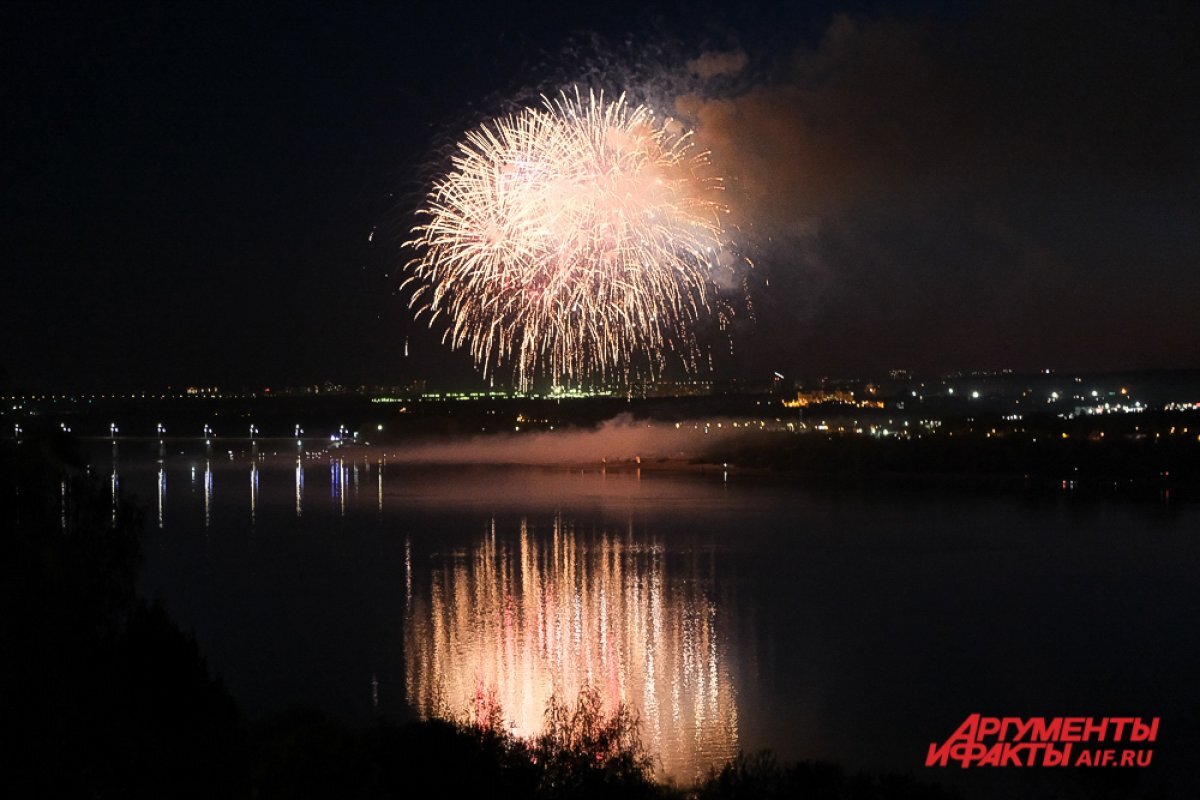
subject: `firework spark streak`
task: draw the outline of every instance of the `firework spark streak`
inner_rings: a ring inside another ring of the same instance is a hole
[[[722,221],[721,180],[709,176],[708,153],[696,152],[690,136],[675,120],[659,120],[651,109],[575,90],[472,130],[459,145],[450,171],[436,182],[419,211],[422,218],[406,245],[416,251],[403,286],[413,286],[410,306],[429,317],[430,327],[443,318],[445,343],[468,349],[485,376],[502,365],[512,365],[516,384],[527,389],[539,375],[559,382],[600,381],[661,372],[672,354],[690,371],[698,366],[697,323],[710,312],[716,295],[715,275],[733,262]]]

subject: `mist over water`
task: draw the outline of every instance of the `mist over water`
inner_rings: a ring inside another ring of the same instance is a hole
[[[620,415],[604,422],[594,429],[571,429],[521,433],[519,423],[511,433],[492,434],[444,442],[430,442],[406,445],[403,449],[387,450],[388,460],[393,463],[424,464],[522,464],[527,465],[615,463],[660,460],[690,460],[703,458],[720,446],[736,439],[745,432],[731,420],[723,418],[705,421],[670,424],[637,420],[629,415]]]

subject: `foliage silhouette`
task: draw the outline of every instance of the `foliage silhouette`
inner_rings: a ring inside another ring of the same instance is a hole
[[[212,679],[193,639],[174,626],[160,605],[138,598],[135,582],[141,562],[139,511],[123,498],[111,499],[69,439],[53,437],[0,445],[0,520],[4,520],[4,579],[0,584],[0,712],[4,724],[0,750],[7,765],[0,769],[0,794],[5,796],[188,797],[237,796],[247,783],[244,751],[236,707],[219,682]]]
[[[552,695],[546,710],[544,731],[536,741],[534,753],[541,771],[540,794],[545,797],[607,797],[613,790],[625,797],[652,797],[657,789],[652,780],[654,763],[641,744],[639,718],[623,703],[610,715],[605,715],[601,695],[595,687],[583,686],[572,706]]]
[[[810,800],[948,800],[957,796],[938,787],[919,782],[909,774],[859,772],[851,774],[836,764],[825,762],[803,762],[783,765],[768,750],[751,755],[741,754],[710,776],[696,791],[697,800],[781,800],[795,798]]]

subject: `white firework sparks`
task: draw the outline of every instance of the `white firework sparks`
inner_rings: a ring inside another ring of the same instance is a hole
[[[516,385],[527,389],[539,375],[556,382],[613,379],[661,372],[672,353],[688,370],[696,370],[699,351],[694,330],[715,299],[715,272],[731,262],[720,200],[721,181],[709,175],[708,153],[696,152],[690,137],[675,120],[658,120],[651,109],[577,90],[472,130],[459,145],[450,172],[435,183],[419,213],[423,218],[406,246],[417,250],[404,285],[414,286],[410,306],[427,315],[431,326],[444,319],[446,343],[468,349],[485,375],[502,365],[512,365]]]

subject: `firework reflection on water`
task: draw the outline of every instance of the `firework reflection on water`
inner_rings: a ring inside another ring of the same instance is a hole
[[[599,689],[609,714],[622,702],[640,715],[642,741],[667,776],[686,782],[735,756],[739,745],[737,695],[733,676],[728,598],[718,592],[712,553],[690,553],[670,560],[660,544],[635,535],[632,526],[618,535],[606,530],[581,534],[559,517],[545,536],[522,519],[516,538],[498,533],[496,521],[472,549],[435,556],[427,590],[413,592],[405,628],[406,693],[409,701],[422,715],[462,717],[481,688],[494,697],[517,736],[534,736],[541,730],[544,712],[552,694],[573,699],[585,684]]]

